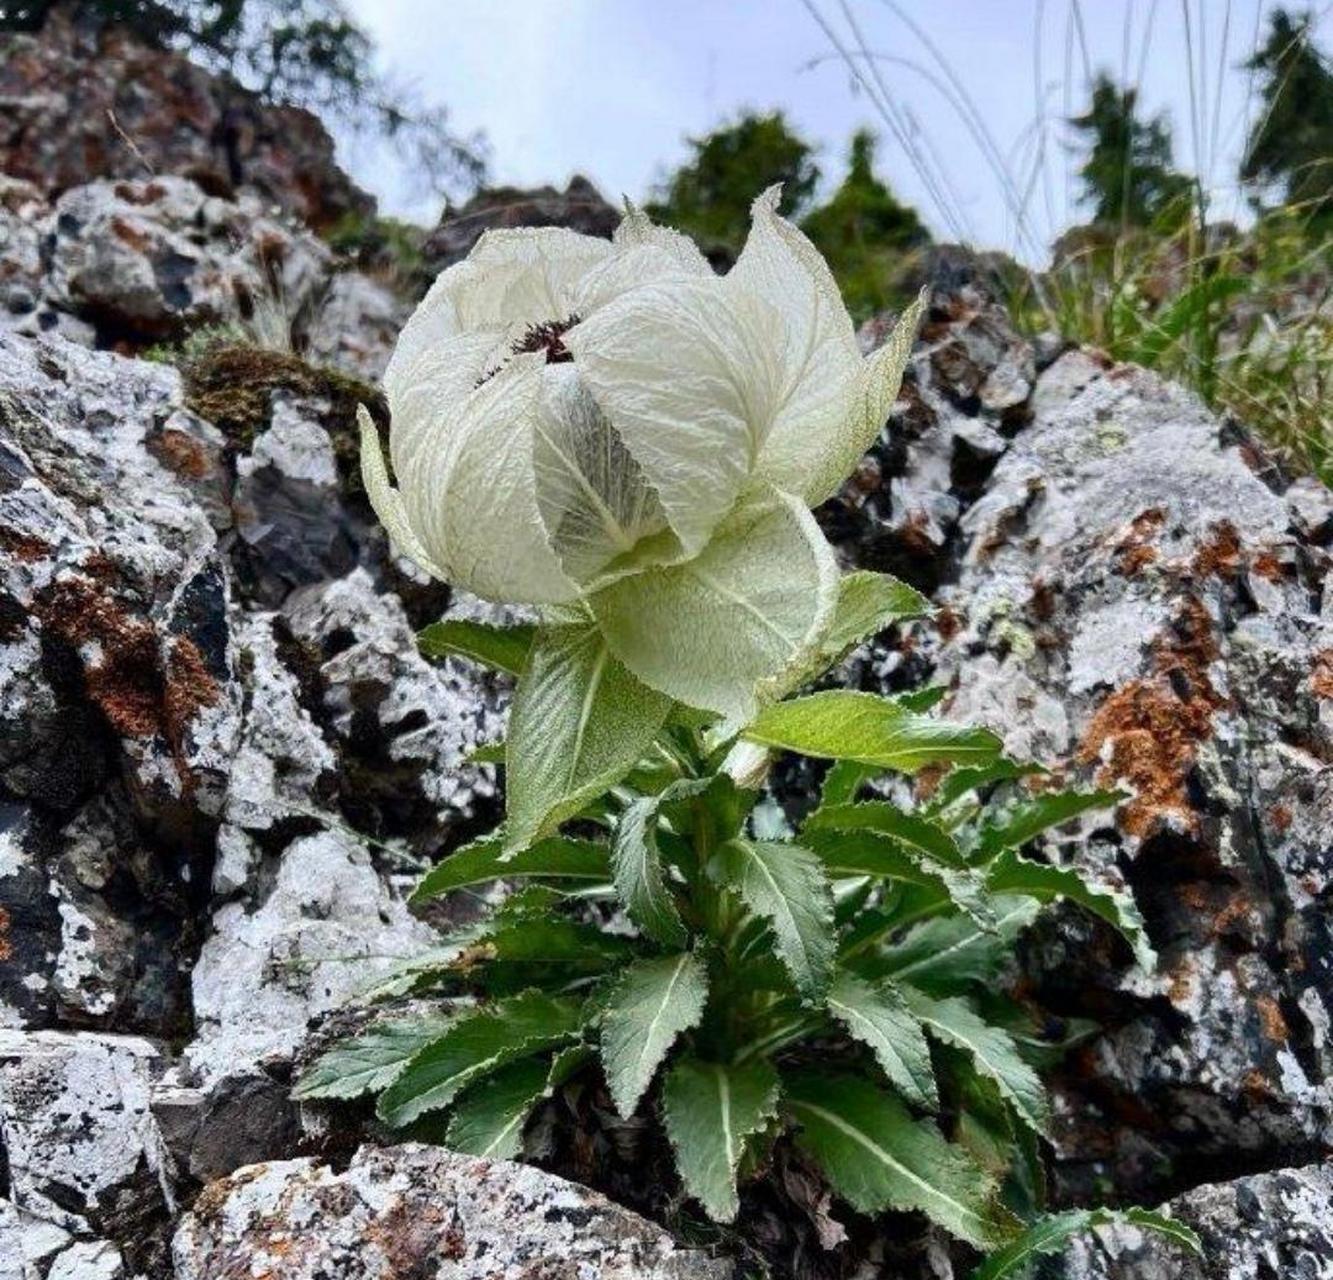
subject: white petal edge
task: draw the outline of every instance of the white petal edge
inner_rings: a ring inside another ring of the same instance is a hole
[[[505,367],[478,387],[455,412],[445,411],[429,429],[432,439],[415,465],[411,486],[401,491],[412,528],[429,556],[448,570],[448,580],[488,600],[507,603],[538,604],[566,603],[578,597],[578,588],[564,572],[552,548],[538,506],[533,458],[533,439],[545,360],[541,352],[514,356]]]
[[[432,576],[442,581],[448,581],[447,574],[428,555],[412,529],[399,491],[390,484],[378,431],[365,405],[358,405],[357,416],[360,433],[360,461],[361,473],[368,500],[386,530],[396,551],[412,560]]]
[[[727,519],[702,553],[691,561],[625,578],[588,600],[613,653],[646,684],[686,704],[721,715],[738,728],[748,723],[765,703],[783,695],[793,675],[806,670],[832,618],[840,578],[836,558],[805,503],[796,496],[773,491],[751,499]]]
[[[802,494],[812,506],[835,462],[844,453],[840,440],[849,429],[857,398],[862,361],[850,318],[833,275],[821,254],[800,230],[777,213],[781,187],[769,188],[752,203],[752,225],[744,248],[726,280],[730,287],[754,294],[772,306],[783,318],[783,339],[779,345],[782,381],[775,417],[756,466],[756,476],[788,492]]]

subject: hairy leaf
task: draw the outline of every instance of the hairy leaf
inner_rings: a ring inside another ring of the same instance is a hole
[[[759,1131],[775,1114],[780,1082],[774,1069],[763,1059],[729,1066],[685,1057],[675,1064],[664,1079],[663,1096],[665,1126],[676,1156],[677,1167],[687,1192],[702,1204],[711,1220],[725,1224],[735,1220],[738,1207],[736,1173],[748,1138]]]
[[[889,802],[880,800],[848,804],[823,806],[812,814],[807,823],[807,829],[829,829],[874,831],[890,836],[941,866],[965,871],[968,865],[952,836],[939,826],[917,815],[905,812]]]
[[[513,702],[507,744],[508,799],[505,834],[505,852],[515,853],[548,833],[628,773],[653,742],[670,709],[670,700],[641,683],[610,652],[594,627],[563,626],[538,633]]]
[[[898,1099],[858,1077],[832,1075],[823,1071],[806,1071],[785,1078],[785,1105],[801,1128],[796,1142],[819,1163],[836,1192],[861,1212],[873,1214],[888,1209],[919,1210],[953,1234],[983,1249],[1003,1243],[1015,1230],[997,1201],[995,1183],[958,1148],[950,1145],[932,1123],[915,1120]]]
[[[512,880],[527,878],[553,879],[605,883],[611,880],[611,868],[606,847],[592,841],[550,836],[506,858],[502,840],[487,837],[467,845],[448,856],[424,875],[411,894],[410,901],[419,902],[462,888],[501,879]]]
[[[854,571],[841,576],[832,623],[821,647],[823,655],[829,659],[835,659],[847,650],[895,622],[928,614],[931,609],[929,601],[913,588],[889,575],[866,571]]]
[[[427,658],[458,656],[517,677],[522,671],[536,633],[536,628],[531,623],[501,626],[463,619],[446,619],[428,625],[417,634],[419,651]]]
[[[735,891],[750,910],[767,921],[773,932],[777,951],[803,997],[815,1000],[825,992],[831,975],[835,947],[832,895],[820,860],[806,848],[788,843],[735,839],[724,844],[711,861],[709,871],[716,882]]]
[[[1123,1224],[1158,1233],[1198,1255],[1202,1253],[1201,1241],[1193,1230],[1178,1220],[1163,1214],[1139,1208],[1122,1211],[1104,1208],[1068,1210],[1041,1218],[1003,1248],[987,1257],[971,1274],[969,1280],[1017,1280],[1028,1273],[1028,1269],[1038,1256],[1054,1254],[1073,1236],[1101,1226]]]
[[[1010,848],[999,854],[988,869],[987,884],[993,893],[1020,893],[1045,901],[1064,896],[1104,920],[1121,933],[1132,948],[1136,964],[1150,974],[1156,967],[1155,953],[1149,941],[1143,919],[1131,895],[1126,891],[1090,883],[1076,870],[1026,859]]]
[[[656,826],[660,796],[647,796],[634,801],[621,817],[614,836],[612,854],[614,881],[618,896],[631,919],[649,936],[669,947],[684,945],[687,935],[666,876],[656,838]]]
[[[1003,896],[992,901],[996,921],[989,929],[964,916],[937,916],[915,925],[902,941],[884,950],[879,971],[900,981],[905,980],[933,995],[953,995],[975,983],[992,984],[1011,952],[1013,939],[1036,918],[1040,904],[1029,896]]]
[[[534,1107],[547,1091],[550,1067],[545,1058],[529,1057],[510,1064],[468,1089],[457,1102],[446,1131],[446,1142],[451,1148],[469,1154],[495,1159],[514,1159],[521,1150],[523,1128]]]
[[[444,1034],[420,1050],[381,1096],[377,1111],[383,1122],[398,1128],[429,1112],[446,1106],[468,1085],[519,1058],[568,1041],[578,1034],[581,1023],[581,1003],[532,992],[495,1003],[456,1020]]]
[[[943,762],[979,764],[992,760],[1000,751],[1000,740],[988,730],[922,716],[877,695],[847,690],[827,690],[765,707],[743,735],[752,741],[814,757],[855,760],[910,774],[930,763]]]
[[[707,996],[707,974],[702,962],[691,952],[683,952],[636,962],[625,971],[609,994],[602,1007],[601,1053],[612,1098],[622,1117],[631,1116],[678,1035],[699,1023]]]
[[[879,766],[869,765],[853,760],[837,760],[832,763],[825,775],[821,791],[820,808],[852,803],[864,785],[883,772]]]
[[[909,986],[901,986],[900,992],[908,1007],[926,1030],[938,1039],[966,1052],[979,1073],[993,1080],[1019,1117],[1037,1133],[1045,1135],[1049,1131],[1050,1113],[1046,1093],[1036,1073],[1020,1055],[1016,1046],[1004,1030],[986,1023],[965,1000],[958,998],[934,1000]]]
[[[982,827],[977,850],[987,861],[1006,848],[1019,849],[1044,831],[1060,825],[1085,812],[1109,808],[1126,798],[1124,793],[1116,791],[1054,791],[1041,794],[1006,815],[1002,823]]]
[[[845,971],[836,977],[828,997],[828,1009],[847,1029],[851,1035],[869,1047],[894,1088],[912,1105],[934,1110],[938,1108],[939,1100],[932,1067],[929,1048],[917,1019],[894,986],[884,984],[874,986]]]
[[[410,1059],[424,1047],[444,1034],[455,1020],[453,1015],[386,1019],[358,1035],[342,1042],[320,1056],[302,1076],[292,1091],[293,1099],[350,1099],[382,1090],[390,1085]]]

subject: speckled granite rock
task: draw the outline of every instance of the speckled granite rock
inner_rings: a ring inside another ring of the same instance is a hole
[[[1333,1168],[1327,1164],[1278,1171],[1195,1188],[1171,1201],[1170,1212],[1200,1233],[1204,1256],[1196,1259],[1162,1244],[1159,1239],[1130,1227],[1107,1228],[1074,1241],[1060,1258],[1051,1260],[1040,1272],[1041,1280],[1330,1280],[1333,1274]]]
[[[726,1280],[732,1265],[680,1247],[660,1228],[584,1188],[529,1167],[462,1156],[433,1147],[404,1145],[360,1151],[341,1174],[308,1158],[250,1166],[207,1188],[177,1231],[173,1245],[177,1280],[246,1280],[261,1273],[285,1280],[377,1280],[385,1276],[418,1277],[422,1280],[488,1280],[492,1277],[540,1277],[544,1280]]]

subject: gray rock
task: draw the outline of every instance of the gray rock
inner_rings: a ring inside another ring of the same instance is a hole
[[[236,1280],[279,1270],[285,1280],[310,1280],[335,1275],[346,1280],[368,1280],[392,1274],[434,1280],[536,1275],[552,1280],[721,1280],[732,1273],[731,1265],[676,1246],[665,1231],[591,1191],[530,1167],[467,1157],[424,1145],[405,1145],[378,1149],[362,1148],[341,1174],[308,1158],[251,1166],[208,1188],[178,1228],[173,1246],[177,1280]]]
[[[1327,1164],[1271,1172],[1198,1187],[1168,1203],[1169,1212],[1199,1232],[1204,1254],[1198,1259],[1164,1243],[1160,1237],[1131,1227],[1107,1227],[1072,1242],[1062,1257],[1043,1268],[1043,1276],[1061,1280],[1299,1280],[1329,1280],[1333,1275],[1333,1171]]]

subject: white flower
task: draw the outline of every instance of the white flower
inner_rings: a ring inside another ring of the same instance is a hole
[[[384,380],[392,417],[390,450],[398,488],[390,488],[375,429],[362,412],[363,466],[368,494],[399,549],[435,575],[491,600],[551,607],[594,619],[612,654],[648,686],[681,702],[743,722],[809,658],[828,624],[837,591],[838,567],[809,510],[834,492],[879,431],[897,391],[919,312],[918,302],[883,349],[863,359],[830,270],[804,235],[778,215],[776,187],[755,201],[750,236],[733,270],[719,278],[690,241],[631,210],[610,242],[552,228],[487,232],[466,260],[443,272],[403,330]]]

